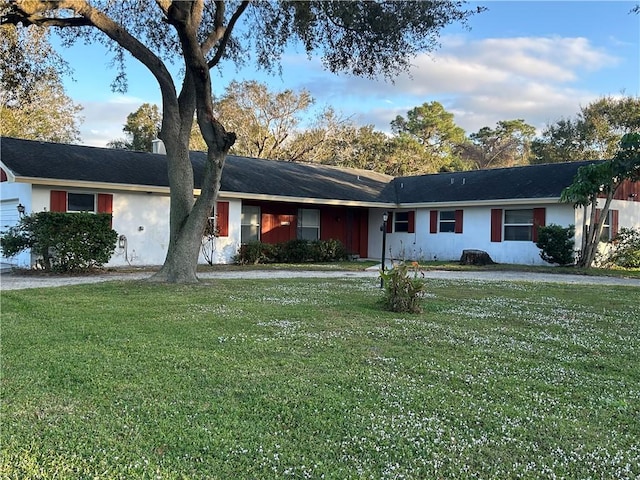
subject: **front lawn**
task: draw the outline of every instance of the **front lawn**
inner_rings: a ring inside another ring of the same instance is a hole
[[[429,280],[423,314],[411,316],[380,311],[377,303],[382,295],[376,279],[218,280],[196,286],[166,286],[137,282],[117,282],[69,287],[2,292],[2,377],[0,477],[4,479],[75,478],[124,479],[262,479],[285,478],[366,479],[497,478],[561,478],[628,479],[640,477],[640,292],[634,287],[615,287]]]

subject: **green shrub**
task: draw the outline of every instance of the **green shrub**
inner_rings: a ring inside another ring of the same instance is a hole
[[[574,235],[575,231],[574,226],[564,227],[554,224],[547,225],[538,227],[538,240],[535,245],[541,249],[540,255],[543,260],[549,263],[561,265],[569,265],[574,263]]]
[[[31,249],[33,255],[42,257],[42,267],[46,270],[60,272],[71,272],[100,266],[108,262],[115,249],[117,234],[111,227],[111,214],[39,212],[22,218],[19,224],[11,228],[0,239],[0,245],[5,256],[13,256],[27,249]]]
[[[402,313],[420,313],[422,310],[420,306],[420,300],[426,287],[424,279],[419,274],[419,266],[417,262],[412,262],[411,267],[411,273],[408,265],[404,262],[394,266],[392,269],[380,273],[383,282],[385,293],[383,300],[384,307],[390,311]]]
[[[233,258],[234,263],[243,265],[250,264],[287,263],[331,262],[344,260],[348,258],[347,251],[340,241],[332,239],[328,240],[324,240],[310,241],[298,239],[294,239],[286,242],[275,244],[270,244],[259,242],[250,242],[241,246],[238,252]]]
[[[331,239],[327,240],[320,240],[312,242],[311,246],[313,261],[322,262],[331,262],[345,260],[348,258],[348,253],[346,249],[339,240]]]
[[[311,245],[310,241],[299,239],[295,239],[279,244],[277,260],[280,263],[301,263],[314,261],[313,260]]]
[[[612,265],[625,268],[640,268],[640,229],[622,228],[621,229],[612,243],[612,248],[607,257],[606,263]]]
[[[241,245],[237,254],[233,258],[233,262],[240,265],[273,263],[276,261],[277,253],[277,246],[273,244],[268,244],[257,241],[253,241]]]

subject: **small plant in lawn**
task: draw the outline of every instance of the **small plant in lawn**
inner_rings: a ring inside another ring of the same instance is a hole
[[[413,313],[419,313],[423,310],[420,305],[420,300],[425,289],[424,274],[420,271],[418,262],[411,262],[411,269],[407,263],[403,262],[396,265],[390,270],[380,272],[384,285],[385,293],[383,300],[384,307],[394,312]]]

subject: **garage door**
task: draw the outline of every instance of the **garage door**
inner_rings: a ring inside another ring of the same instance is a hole
[[[8,228],[17,224],[19,220],[19,214],[17,208],[18,203],[19,203],[18,199],[9,199],[0,201],[0,234],[2,234],[8,230]],[[4,257],[0,256],[0,259],[7,261]]]

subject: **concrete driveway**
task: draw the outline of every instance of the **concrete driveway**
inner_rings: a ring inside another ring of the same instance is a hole
[[[443,271],[424,271],[425,278],[457,280],[469,280],[499,282],[544,282],[570,284],[617,285],[640,287],[640,279],[612,277],[523,272],[485,271]],[[95,275],[77,276],[24,275],[5,272],[0,275],[0,290],[4,291],[33,288],[55,287],[79,284],[96,283],[119,280],[142,280],[150,277],[153,273],[147,272],[123,273],[108,273]],[[370,278],[374,280],[379,278],[377,267],[373,267],[365,271],[331,271],[269,270],[241,270],[199,273],[199,279],[243,279],[312,278]]]

